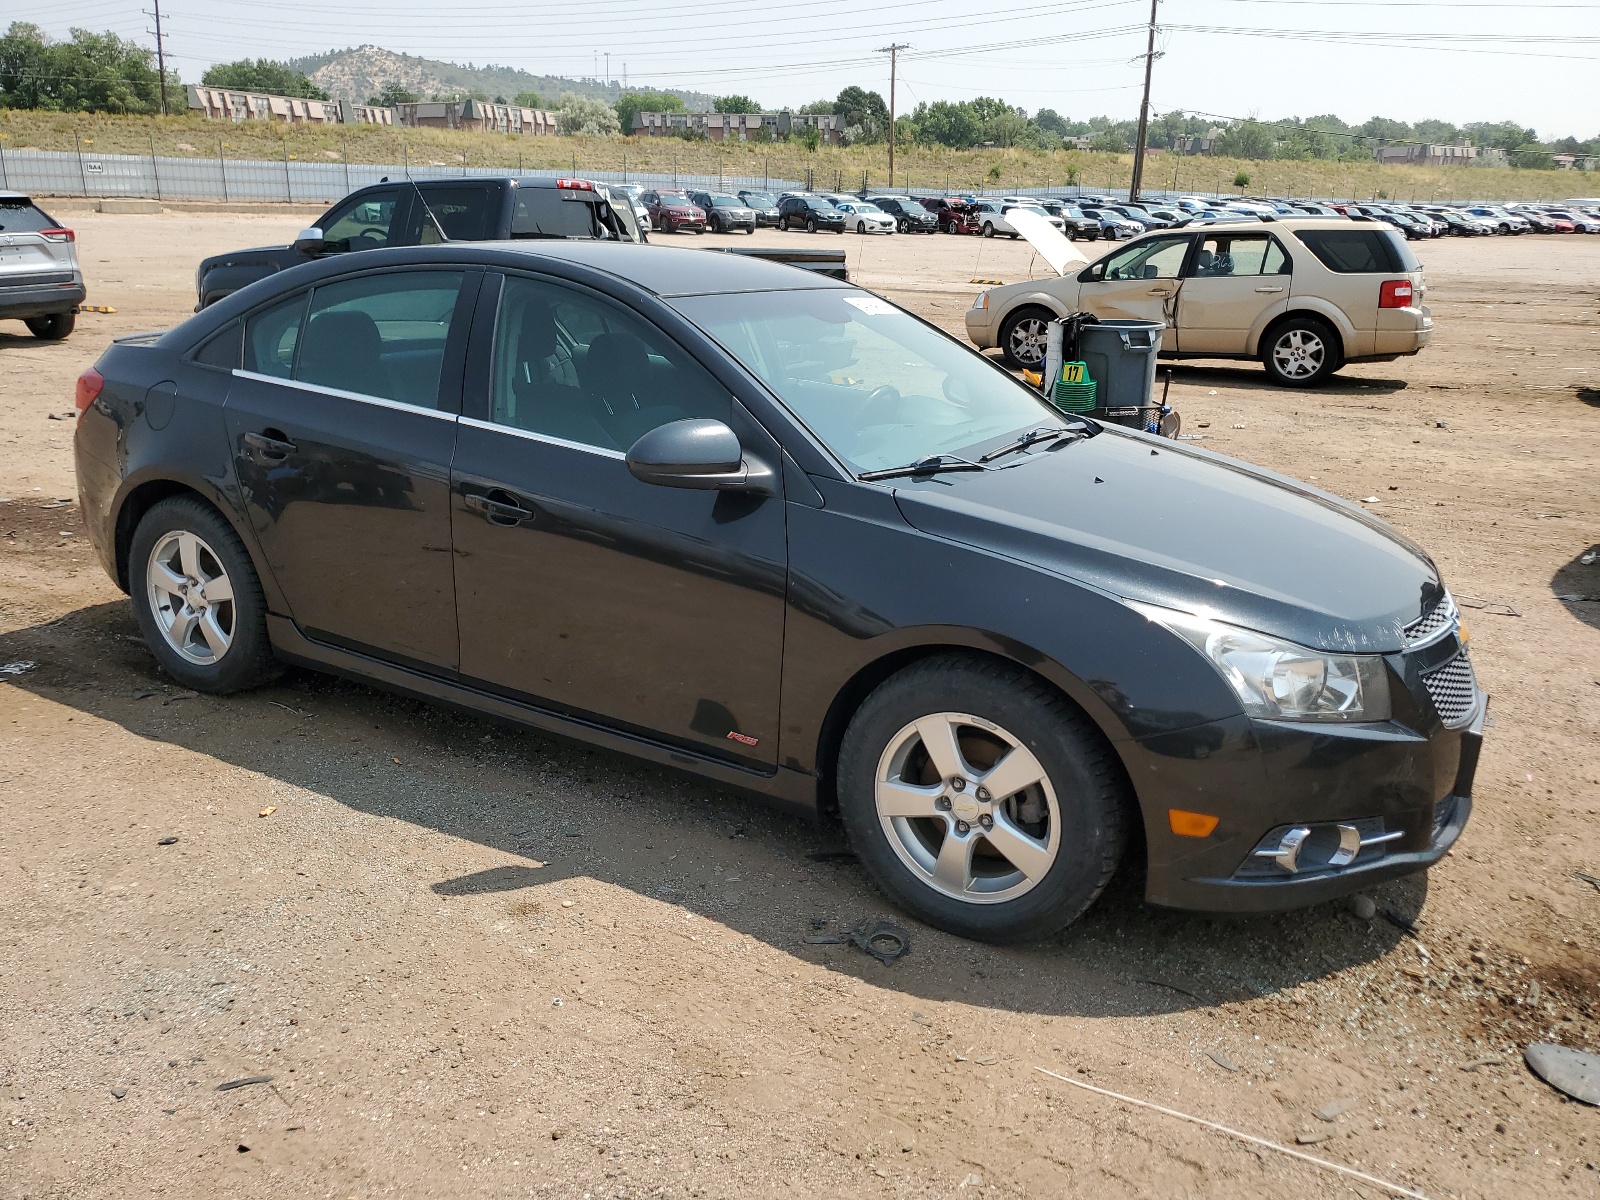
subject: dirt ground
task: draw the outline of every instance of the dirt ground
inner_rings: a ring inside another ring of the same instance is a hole
[[[808,943],[814,917],[836,929],[892,913],[853,863],[828,858],[837,835],[654,767],[306,673],[225,701],[182,692],[156,670],[122,597],[87,552],[73,495],[71,382],[115,333],[172,325],[191,309],[193,264],[207,252],[286,239],[305,219],[294,214],[110,216],[69,210],[94,302],[116,306],[55,345],[0,327],[0,661],[38,664],[0,681],[0,1197],[242,1196],[869,1197],[1381,1197],[1383,1188],[1075,1087],[1035,1068],[1209,1119],[1438,1197],[1594,1196],[1600,1189],[1600,1130],[1594,1110],[1562,1098],[1523,1068],[1520,1047],[1550,1039],[1600,1051],[1600,889],[1574,872],[1600,873],[1600,565],[1578,561],[1600,538],[1600,238],[1525,237],[1422,245],[1438,333],[1419,359],[1353,368],[1314,394],[1273,390],[1253,365],[1179,366],[1171,398],[1204,446],[1266,464],[1370,505],[1432,552],[1456,593],[1494,604],[1468,614],[1477,668],[1494,701],[1471,825],[1434,872],[1377,889],[1375,920],[1333,904],[1285,915],[1234,920],[1150,909],[1122,882],[1078,926],[1044,943],[1006,950],[974,945],[912,924],[912,952],[888,968],[846,946]],[[940,237],[863,239],[815,239],[848,248],[857,278],[956,330],[977,278],[1013,280],[1039,268],[1025,246]]]

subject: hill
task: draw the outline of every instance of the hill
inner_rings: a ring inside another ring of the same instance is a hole
[[[307,75],[333,98],[362,102],[391,83],[423,96],[480,94],[492,99],[498,95],[509,99],[524,91],[537,92],[548,105],[567,92],[614,104],[624,91],[620,83],[535,74],[508,66],[467,66],[387,51],[372,44],[289,60],[289,66]],[[710,111],[714,97],[703,93],[666,89],[680,96],[690,111]]]

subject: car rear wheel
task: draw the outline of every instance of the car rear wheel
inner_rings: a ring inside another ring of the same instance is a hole
[[[1049,322],[1054,319],[1054,314],[1043,308],[1027,307],[1010,314],[1002,323],[999,342],[1004,362],[1014,369],[1038,370],[1044,363]]]
[[[1262,360],[1268,374],[1279,385],[1295,387],[1311,387],[1319,385],[1335,373],[1342,365],[1340,348],[1337,336],[1325,323],[1309,318],[1292,318],[1275,326],[1263,340]]]
[[[66,312],[25,319],[25,325],[36,338],[43,340],[61,340],[69,336],[75,327],[75,312]]]
[[[265,625],[266,606],[259,580],[240,538],[216,510],[195,497],[176,497],[153,506],[138,523],[129,548],[129,584],[136,619],[145,640],[163,669],[186,688],[222,695],[258,686],[279,674]]]
[[[992,942],[1011,942],[1048,935],[1077,919],[1111,880],[1127,837],[1123,784],[1112,754],[1081,714],[1044,682],[1011,665],[974,656],[951,655],[924,660],[891,677],[871,694],[851,721],[841,747],[838,775],[839,810],[852,846],[879,887],[922,920],[956,935]]]

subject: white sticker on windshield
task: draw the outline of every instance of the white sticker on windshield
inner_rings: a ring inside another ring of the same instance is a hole
[[[845,302],[855,307],[867,315],[889,315],[899,311],[894,306],[883,300],[872,296],[844,296]]]

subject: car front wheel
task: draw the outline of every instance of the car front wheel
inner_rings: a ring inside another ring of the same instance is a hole
[[[785,232],[789,230],[788,217],[780,217],[777,223],[776,227],[778,231]]]
[[[1045,682],[1010,664],[975,656],[951,655],[924,660],[891,677],[871,694],[850,723],[841,748],[838,775],[839,810],[853,847],[877,885],[917,917],[958,936],[1003,943],[1045,936],[1078,919],[1109,882],[1120,858],[1126,835],[1124,784],[1112,754],[1082,714]]]
[[[993,238],[995,233],[994,225],[990,223],[985,223],[982,228],[982,236],[986,238]]]
[[[817,224],[814,218],[808,218],[805,225],[806,231],[810,234],[815,234],[817,231]]]
[[[1047,347],[1048,325],[1055,315],[1044,309],[1035,307],[1020,309],[1006,318],[1001,327],[999,342],[1005,362],[1014,369],[1040,369],[1044,361]]]
[[[1341,367],[1341,354],[1336,335],[1322,322],[1306,318],[1293,318],[1276,326],[1264,341],[1262,360],[1269,376],[1280,385],[1296,387],[1310,387],[1320,385]]]
[[[136,619],[145,640],[163,669],[184,687],[219,695],[258,686],[279,674],[265,625],[266,606],[258,577],[238,535],[217,511],[196,497],[174,497],[152,507],[139,522],[129,546],[129,584]]]

